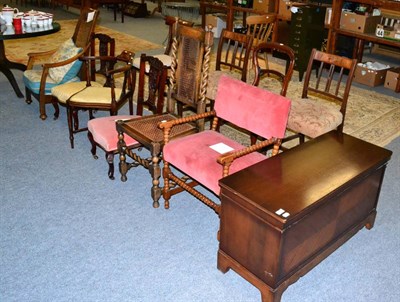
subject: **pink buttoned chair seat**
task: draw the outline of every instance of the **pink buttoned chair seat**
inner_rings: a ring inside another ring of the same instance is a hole
[[[177,168],[182,171],[192,171],[191,176],[198,182],[209,189],[213,192],[218,195],[220,190],[218,182],[222,177],[222,165],[217,162],[217,159],[221,154],[209,147],[218,143],[222,143],[236,150],[243,149],[244,146],[230,139],[215,131],[206,130],[180,139],[175,139],[167,144],[163,150],[163,155],[165,160],[172,163]],[[234,161],[229,170],[231,174],[256,163],[266,159],[265,155],[255,152],[238,159]],[[182,150],[179,154],[176,150]]]
[[[95,142],[100,146],[107,152],[113,152],[118,149],[117,145],[118,141],[118,133],[116,129],[116,120],[126,120],[141,117],[136,115],[118,115],[114,116],[101,117],[93,119],[88,122],[88,130],[92,135]],[[128,135],[124,135],[124,140],[127,147],[130,147],[140,143]]]
[[[288,121],[288,129],[292,130],[298,133],[301,133],[311,138],[314,138],[337,128],[343,122],[343,114],[339,111],[340,107],[332,103],[317,101],[309,98],[307,99],[292,99],[292,103]]]

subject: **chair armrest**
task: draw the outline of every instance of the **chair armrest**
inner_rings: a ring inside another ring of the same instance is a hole
[[[273,156],[277,154],[279,150],[279,147],[281,143],[281,139],[275,138],[271,138],[250,146],[243,148],[239,150],[232,151],[225,153],[218,157],[217,162],[222,165],[223,165],[223,177],[229,175],[229,169],[231,165],[234,161],[235,160],[250,153],[258,151],[264,148],[269,145],[274,144],[274,149],[272,155]]]
[[[169,135],[173,126],[192,122],[212,116],[215,116],[216,114],[215,110],[211,110],[213,111],[193,115],[177,119],[163,122],[160,122],[158,125],[159,128],[163,130],[164,136],[164,144],[168,143],[169,139]]]
[[[52,50],[41,52],[32,52],[27,54],[28,56],[27,70],[28,70],[32,69],[35,64],[35,61],[40,60],[44,60],[44,59],[49,57],[56,52],[57,48]]]

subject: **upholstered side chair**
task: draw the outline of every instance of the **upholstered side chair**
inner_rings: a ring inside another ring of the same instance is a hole
[[[332,54],[327,53],[313,49],[310,58],[307,69],[301,98],[291,98],[292,102],[292,106],[288,121],[288,129],[296,133],[285,138],[285,142],[299,137],[299,144],[305,142],[305,137],[314,138],[330,131],[335,130],[342,133],[345,120],[347,104],[357,62],[356,60]],[[314,66],[318,66],[316,80],[311,76]]]
[[[278,153],[281,140],[284,136],[290,107],[290,100],[284,97],[226,76],[221,76],[213,110],[202,114],[185,117],[177,120],[163,122],[158,125],[164,132],[163,160],[164,164],[163,171],[164,180],[163,195],[165,202],[165,208],[169,208],[171,196],[185,190],[193,195],[216,212],[220,212],[220,205],[194,187],[200,184],[218,197],[220,190],[218,182],[221,178],[268,158],[264,155],[256,151],[273,144],[273,155]],[[266,138],[264,141],[248,147],[218,132],[218,119],[223,119],[238,127]],[[169,135],[174,126],[208,117],[213,117],[211,130],[206,130],[169,141]],[[177,170],[185,175],[182,177],[176,172]]]
[[[44,121],[47,117],[45,105],[50,103],[55,104],[52,99],[51,89],[56,86],[66,83],[80,81],[80,72],[82,64],[78,59],[88,51],[90,42],[90,38],[94,30],[99,14],[99,10],[87,9],[83,9],[81,13],[75,28],[73,36],[56,49],[38,53],[29,53],[27,68],[23,75],[23,81],[25,86],[26,98],[26,103],[31,104],[33,95],[39,101],[40,117]],[[57,108],[55,109],[57,115]]]

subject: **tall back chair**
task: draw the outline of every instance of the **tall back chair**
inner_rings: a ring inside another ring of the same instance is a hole
[[[171,54],[174,32],[174,23],[178,23],[183,26],[193,27],[194,23],[194,22],[189,21],[181,19],[177,17],[170,16],[166,16],[165,19],[165,23],[168,27],[168,34],[166,38],[165,46],[165,50],[163,54],[158,54],[152,55],[162,61],[165,66],[169,67],[171,66],[172,58]],[[140,69],[140,57],[138,57],[133,60],[133,67],[138,70]]]
[[[118,151],[118,134],[116,130],[116,120],[136,119],[142,116],[144,106],[154,114],[159,114],[163,112],[164,96],[167,74],[167,69],[160,60],[154,57],[142,54],[140,58],[141,63],[140,66],[136,115],[121,115],[91,119],[88,123],[88,137],[92,145],[91,152],[94,158],[97,159],[96,150],[97,146],[104,150],[109,167],[108,173],[109,179],[114,179],[114,156]],[[125,148],[128,150],[143,146],[137,140],[129,136],[125,136]]]
[[[87,9],[82,10],[74,31],[72,38],[64,42],[58,49],[37,53],[29,53],[28,56],[27,70],[24,72],[23,79],[25,87],[26,97],[26,103],[32,104],[32,95],[39,101],[40,117],[43,121],[47,118],[45,105],[49,103],[55,104],[52,98],[51,89],[59,85],[69,82],[76,82],[80,81],[80,72],[82,64],[78,59],[89,50],[90,39],[95,27],[99,14],[98,10]],[[55,107],[55,118],[58,118],[58,108]],[[33,68],[40,64],[43,68]]]
[[[310,58],[307,69],[303,87],[302,95],[300,99],[292,98],[292,107],[288,121],[288,128],[296,134],[285,139],[286,141],[299,137],[300,144],[304,142],[306,136],[310,138],[314,138],[335,129],[342,133],[344,124],[348,98],[357,62],[356,59],[352,59],[322,52],[313,48]],[[315,81],[311,79],[312,69],[319,65],[317,72],[317,77]]]
[[[208,81],[209,67],[213,35],[210,27],[206,32],[203,29],[193,28],[175,23],[174,30],[174,35],[172,47],[172,59],[171,70],[169,80],[170,87],[169,88],[167,108],[168,112],[175,112],[177,106],[178,114],[182,116],[184,108],[188,107],[199,113],[205,112],[206,106],[206,96]],[[204,121],[197,123],[200,130],[204,129]]]
[[[216,95],[219,79],[223,75],[227,75],[245,82],[247,81],[248,65],[253,43],[253,38],[249,35],[233,32],[223,28],[219,41],[215,65],[215,71],[210,72],[209,80],[210,84],[207,93],[207,99],[214,100]]]
[[[269,145],[274,145],[273,155],[278,153],[281,140],[284,136],[291,101],[284,97],[226,76],[222,76],[219,83],[217,95],[215,102],[214,110],[201,114],[170,121],[163,122],[158,125],[164,132],[164,143],[163,156],[164,166],[163,170],[164,182],[163,195],[165,202],[165,207],[169,208],[169,201],[171,196],[184,190],[189,192],[218,213],[221,206],[194,188],[196,185],[200,184],[218,196],[219,192],[219,179],[249,166],[267,158],[267,157],[257,151]],[[223,135],[217,131],[220,118],[237,126],[267,139],[259,143],[248,147]],[[179,125],[208,117],[213,117],[212,129],[170,140],[169,134],[173,131],[173,128]],[[171,169],[172,165],[185,175],[181,178]]]

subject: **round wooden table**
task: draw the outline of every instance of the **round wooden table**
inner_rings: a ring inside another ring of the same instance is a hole
[[[44,27],[30,28],[30,30],[24,26],[21,32],[15,32],[12,26],[5,26],[3,23],[0,28],[0,71],[6,76],[13,88],[17,96],[21,98],[24,97],[18,86],[14,76],[11,71],[11,69],[18,69],[22,71],[26,71],[26,65],[10,61],[7,59],[5,53],[4,40],[20,39],[41,36],[50,34],[56,32],[60,30],[60,23],[53,22],[51,26]]]

